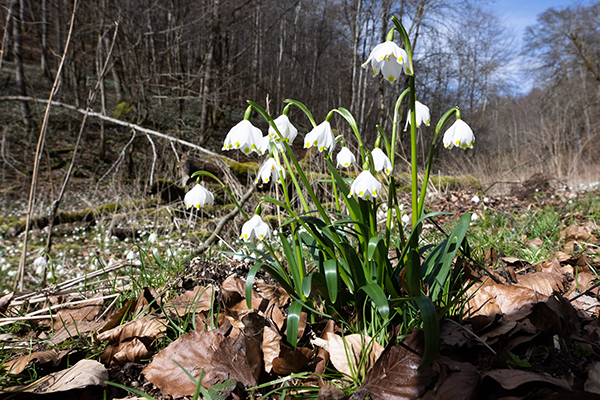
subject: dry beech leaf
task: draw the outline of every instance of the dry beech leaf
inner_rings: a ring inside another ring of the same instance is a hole
[[[14,292],[12,292],[0,297],[0,317],[6,316],[7,310],[13,297],[14,297]]]
[[[317,362],[315,366],[315,371],[314,369],[315,374],[323,374],[330,360],[330,355],[328,350],[318,345],[317,358]],[[323,338],[329,333],[334,333],[335,326],[335,322],[330,319],[327,323],[322,333],[321,338]]]
[[[165,310],[172,312],[177,315],[182,316],[190,312],[195,312],[197,313],[210,310],[214,291],[215,291],[214,287],[210,286],[205,287],[199,286],[194,289],[184,292],[179,296],[169,301],[165,306]]]
[[[539,374],[532,372],[520,370],[504,369],[497,369],[482,373],[482,379],[488,377],[499,383],[504,389],[511,390],[516,388],[524,384],[532,382],[542,382],[551,384],[567,390],[571,390],[571,388],[566,380],[561,378],[556,378]]]
[[[232,307],[238,303],[245,298],[245,281],[241,279],[235,275],[231,275],[223,282],[221,287],[222,291],[222,295],[223,301],[227,307]],[[255,300],[256,298],[257,305],[261,303],[263,299],[255,290],[252,290],[252,301],[254,305]]]
[[[544,295],[549,296],[555,291],[563,293],[564,289],[562,274],[558,275],[554,273],[542,272],[528,274],[519,276],[519,280],[516,286],[526,287]]]
[[[286,305],[291,299],[288,293],[284,289],[279,286],[271,285],[259,281],[255,281],[255,287],[259,290],[263,297],[269,300],[273,303],[278,307],[282,307]]]
[[[281,345],[281,336],[272,328],[267,325],[264,329],[262,346],[263,354],[263,359],[265,367],[265,372],[270,373],[273,367],[273,360],[278,357],[279,357]]]
[[[191,396],[195,391],[195,385],[183,370],[172,361],[175,360],[195,378],[198,378],[203,369],[204,375],[202,383],[205,388],[209,388],[215,384],[231,378],[243,384],[247,387],[255,386],[257,382],[253,375],[253,370],[249,365],[245,356],[246,352],[244,335],[238,335],[237,338],[226,337],[220,332],[211,331],[193,331],[183,335],[157,354],[152,361],[142,372],[148,380],[159,387],[164,394],[176,397]]]
[[[96,298],[103,297],[103,293],[98,293],[87,302],[79,304],[59,310],[53,317],[53,329],[57,330],[59,329],[69,322],[79,323],[81,321],[93,321],[103,306],[104,300]]]
[[[265,312],[265,317],[275,325],[280,331],[283,329],[285,318],[283,314],[279,308],[272,301],[268,306]]]
[[[522,265],[526,265],[528,264],[526,261],[519,258],[511,257],[500,257],[500,259],[508,264],[515,264]]]
[[[572,288],[578,293],[582,293],[598,282],[591,282],[594,280],[600,278],[600,276],[593,274],[585,272],[581,272],[576,275],[573,283],[572,284]],[[590,291],[591,294],[598,295],[600,288],[596,288]]]
[[[311,359],[313,355],[313,350],[305,347],[298,347],[292,350],[286,349],[282,350],[283,356],[275,358],[272,363],[272,369],[274,373],[281,375],[288,375],[300,372]]]
[[[129,362],[139,362],[144,359],[147,359],[153,354],[141,340],[137,338],[133,338],[135,339],[125,342],[118,344],[118,350],[114,353],[111,364],[124,365]]]
[[[471,325],[467,324],[462,325],[462,328],[458,327],[455,323],[451,322],[446,319],[445,318],[441,325],[440,330],[440,341],[445,344],[451,346],[457,346],[459,347],[471,342],[473,339],[473,334],[469,333],[468,331],[472,332],[472,328]]]
[[[153,339],[161,337],[166,328],[166,322],[154,316],[146,316],[116,327],[102,333],[97,336],[98,341],[107,341],[112,344],[119,343],[134,338],[143,338],[145,337]]]
[[[548,297],[540,293],[536,294],[533,290],[526,288],[513,285],[497,285],[497,284],[482,288],[482,292],[486,293],[493,297],[503,313],[508,319],[517,320],[527,315],[530,311],[533,305],[539,302],[543,302],[547,301]]]
[[[372,399],[381,400],[416,399],[422,396],[428,386],[432,383],[436,373],[429,367],[418,370],[424,350],[424,336],[422,331],[414,330],[404,341],[404,346],[398,345],[387,347],[373,367],[366,375],[359,391],[370,395]]]
[[[3,370],[12,374],[19,374],[23,371],[34,362],[37,366],[41,366],[45,364],[50,364],[53,366],[57,366],[63,357],[69,353],[69,350],[58,351],[55,349],[45,351],[35,352],[5,363],[1,367]]]
[[[560,235],[564,238],[566,242],[572,241],[585,242],[590,242],[594,243],[598,240],[587,231],[585,227],[576,225],[571,225],[561,231]]]
[[[477,283],[466,290],[465,297],[470,299],[465,306],[465,312],[469,317],[482,316],[487,316],[491,317],[502,313],[494,298],[488,293],[482,290],[484,288],[492,285],[491,280],[487,280],[481,284]]]
[[[441,355],[434,363],[433,369],[438,373],[439,377],[434,388],[426,393],[421,399],[424,400],[443,400],[447,399],[458,400],[470,400],[475,399],[478,391],[479,372],[475,366],[469,363],[455,361]]]
[[[99,362],[92,360],[81,360],[70,368],[50,374],[38,380],[24,388],[21,386],[14,388],[13,392],[21,392],[39,394],[47,394],[70,391],[84,388],[90,386],[105,386],[109,378],[107,369]],[[4,392],[11,392],[11,388],[7,388]]]
[[[540,268],[539,272],[543,272],[552,274],[560,276],[564,273],[563,272],[561,265],[557,258],[548,261],[544,263],[540,266]]]
[[[337,370],[348,375],[355,376],[357,371],[362,374],[373,366],[384,350],[383,346],[373,340],[369,336],[358,334],[353,334],[342,337],[329,331],[324,337],[328,344],[331,362]],[[368,354],[363,354],[364,349],[368,351]],[[363,364],[360,363],[364,357]],[[356,369],[360,367],[360,372]]]
[[[317,400],[344,400],[349,399],[349,396],[345,394],[343,390],[333,385],[325,383],[319,391],[319,394]]]
[[[542,247],[543,243],[542,239],[541,239],[538,237],[528,241],[528,244],[533,247],[535,248],[539,248]]]

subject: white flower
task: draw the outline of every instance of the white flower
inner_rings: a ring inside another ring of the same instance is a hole
[[[263,136],[260,130],[252,125],[250,121],[244,119],[232,128],[226,136],[222,150],[238,149],[242,150],[245,154],[249,154],[252,151],[258,151],[258,147]]]
[[[477,203],[476,204],[480,202],[480,198],[476,195],[472,197],[471,202]]]
[[[384,171],[387,176],[392,172],[392,165],[390,160],[384,152],[379,148],[374,148],[371,153],[373,159],[375,171],[379,172]]]
[[[416,101],[415,103],[416,115],[415,113],[416,126],[418,127],[424,122],[428,127],[430,124],[430,112],[428,107],[420,102]],[[409,109],[407,121],[405,127],[405,132],[411,121],[411,112]]]
[[[157,234],[155,233],[151,233],[148,238],[148,242],[153,243],[157,241]]]
[[[407,75],[411,74],[407,53],[393,42],[391,41],[387,41],[376,46],[372,51],[368,59],[363,65],[364,69],[371,61],[372,73],[374,77],[381,71],[384,78],[391,82],[393,82],[400,76],[403,70]]]
[[[343,147],[337,155],[336,157],[337,163],[337,167],[348,167],[355,163],[356,162],[356,158],[352,152],[346,147]]]
[[[306,134],[304,144],[304,148],[309,148],[313,146],[317,146],[320,152],[324,151],[325,149],[329,149],[330,155],[334,149],[336,144],[334,135],[329,122],[325,121],[314,128],[310,132]]]
[[[37,257],[34,261],[32,265],[36,267],[36,274],[40,275],[41,274],[42,274],[44,269],[47,265],[47,262],[44,257],[40,256],[41,257]]]
[[[263,136],[259,142],[257,148],[257,152],[259,155],[263,155],[269,151],[270,147],[270,136]]]
[[[185,195],[184,200],[187,208],[194,207],[198,208],[202,207],[207,204],[211,205],[214,204],[214,197],[212,193],[199,184],[198,184]]]
[[[283,138],[287,143],[292,144],[298,132],[296,128],[292,125],[287,115],[281,115],[275,119],[274,122],[277,127]],[[280,137],[273,127],[269,127],[268,135],[273,141],[278,142],[280,141]]]
[[[473,213],[471,217],[471,222],[476,222],[478,219],[478,215],[475,213]]]
[[[258,183],[262,179],[263,183],[268,183],[271,178],[277,182],[282,183],[285,178],[285,169],[271,156],[260,168],[257,176],[254,183]]]
[[[409,223],[411,219],[410,218],[407,214],[406,214],[402,216],[401,220],[404,224],[408,224]]]
[[[350,189],[350,193],[348,197],[354,196],[355,198],[359,197],[365,200],[369,200],[376,197],[381,190],[381,184],[367,169],[359,174],[352,184]]]
[[[462,120],[458,120],[445,132],[443,140],[444,146],[449,149],[455,146],[465,149],[468,148],[472,148],[474,143],[475,139],[473,132],[469,126]]]
[[[242,227],[240,238],[247,242],[257,238],[258,240],[262,240],[271,237],[271,231],[269,225],[263,221],[259,215],[254,215],[251,219],[246,222]]]

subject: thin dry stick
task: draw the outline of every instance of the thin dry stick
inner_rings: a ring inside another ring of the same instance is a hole
[[[42,151],[44,145],[52,100],[57,89],[60,76],[67,54],[74,24],[75,13],[77,6],[77,0],[74,0],[73,10],[71,17],[69,32],[67,37],[64,51],[56,75],[45,112],[36,150],[32,180],[28,204],[26,224],[23,241],[23,247],[15,283],[16,288],[18,283],[18,290],[22,292],[23,288],[27,250],[28,235],[36,192],[36,188]]]
[[[58,209],[61,203],[73,169],[86,122],[87,120],[88,113],[86,112],[83,117],[80,128],[75,147],[73,151],[72,158],[69,168],[65,176],[60,193],[57,199],[53,202],[49,219],[48,233],[45,247],[46,261],[52,245],[52,238],[54,223]],[[118,23],[115,22],[115,29],[111,46],[96,85],[94,89],[89,93],[86,111],[90,111],[96,95],[100,87],[103,77],[106,73],[108,64],[114,47],[118,30]],[[47,270],[47,264],[43,267],[42,283],[42,287],[46,286]]]
[[[490,346],[477,335],[473,332],[468,329],[464,326],[451,319],[447,319],[447,321],[449,321],[453,323],[463,329],[470,334],[477,340],[490,350],[494,355],[497,354]]]

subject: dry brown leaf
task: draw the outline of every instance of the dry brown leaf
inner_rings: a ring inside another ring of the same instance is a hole
[[[526,287],[544,295],[549,296],[555,291],[562,293],[564,290],[562,275],[558,275],[554,273],[542,272],[528,274],[519,276],[519,280],[516,286]]]
[[[139,362],[144,359],[148,359],[152,354],[153,352],[149,350],[145,344],[138,338],[133,338],[135,339],[125,342],[118,344],[118,351],[113,355],[111,364],[124,365],[129,362]]]
[[[264,330],[262,346],[263,354],[263,358],[266,372],[270,373],[273,367],[273,360],[278,357],[279,357],[281,344],[281,336],[272,327],[266,326]]]
[[[288,293],[284,289],[279,286],[274,285],[270,285],[256,280],[255,285],[262,295],[265,298],[269,300],[273,303],[279,307],[285,306],[291,299]]]
[[[330,360],[330,355],[328,350],[320,346],[319,347],[317,353],[317,362],[315,366],[315,371],[314,369],[315,374],[323,374]],[[328,333],[333,333],[335,328],[335,323],[333,320],[329,320],[326,325],[322,332],[321,336],[322,340]]]
[[[14,292],[12,292],[0,297],[0,317],[5,317],[7,313],[7,310],[13,297],[14,297]]]
[[[561,265],[557,258],[544,262],[539,268],[539,272],[543,272],[553,274],[559,276],[561,276],[563,272]]]
[[[499,285],[497,284],[482,288],[482,292],[489,294],[496,302],[505,317],[511,320],[517,320],[527,315],[530,311],[533,305],[539,302],[545,302],[548,297],[540,293],[536,293],[530,289],[513,285]]]
[[[215,291],[214,287],[210,285],[206,287],[199,286],[194,289],[185,292],[165,304],[165,310],[169,311],[179,316],[183,316],[189,312],[195,312],[197,313],[210,310],[213,297]]]
[[[79,323],[81,321],[93,321],[100,311],[103,305],[104,300],[98,298],[103,296],[103,293],[99,293],[88,300],[94,300],[59,310],[53,317],[53,329],[58,330],[59,329],[69,322]]]
[[[193,331],[181,336],[156,355],[153,360],[142,372],[148,380],[160,388],[163,393],[176,397],[189,396],[194,394],[195,386],[185,372],[172,361],[175,360],[193,376],[197,379],[204,369],[203,386],[208,388],[219,382],[232,378],[248,387],[256,386],[256,380],[253,375],[254,371],[249,365],[245,356],[246,352],[244,335],[238,335],[237,338],[226,337],[220,332],[211,331]]]
[[[398,345],[386,348],[373,367],[366,375],[360,390],[365,395],[369,394],[372,399],[383,400],[416,399],[423,395],[426,389],[432,382],[436,374],[431,368],[427,367],[419,371],[418,367],[422,357],[418,355],[424,353],[424,336],[422,331],[413,330],[409,336],[404,340],[404,346]]]
[[[456,346],[460,347],[472,341],[473,335],[466,331],[472,332],[472,328],[470,324],[462,325],[462,328],[457,326],[456,323],[451,322],[446,319],[442,322],[440,329],[440,341],[445,344],[451,346]]]
[[[331,362],[336,369],[341,372],[353,376],[361,376],[373,366],[382,353],[385,348],[368,336],[359,334],[353,334],[342,337],[332,332],[328,332],[325,336],[325,340],[327,340]],[[362,353],[366,350],[366,354]]]
[[[282,348],[283,356],[275,358],[272,363],[273,368],[272,369],[274,373],[281,375],[288,375],[300,372],[311,359],[313,355],[313,350],[305,347],[298,347],[290,351],[287,347],[285,352]]]
[[[533,247],[535,248],[539,248],[543,246],[543,240],[538,237],[528,241],[528,244]]]
[[[265,312],[265,317],[275,325],[280,331],[283,329],[285,318],[283,314],[279,308],[275,304],[271,302],[268,306]]]
[[[116,327],[102,333],[97,336],[98,341],[107,341],[112,344],[119,343],[134,338],[145,338],[155,339],[161,337],[166,328],[166,322],[154,316],[146,316]]]
[[[566,242],[572,241],[585,242],[590,242],[594,243],[598,240],[587,231],[585,227],[576,225],[571,225],[560,232],[561,237],[563,237]]]
[[[434,388],[426,393],[420,400],[459,400],[471,400],[477,397],[478,387],[479,373],[474,365],[464,362],[457,362],[441,355],[434,363],[434,370],[438,373],[439,377]]]
[[[581,272],[583,273],[579,273],[575,276],[575,280],[572,283],[572,287],[576,293],[583,293],[597,282],[592,282],[600,277],[600,276],[585,272]],[[592,290],[589,292],[595,295],[598,295],[600,288],[596,288]]]
[[[344,400],[349,399],[349,395],[346,395],[343,390],[335,386],[325,383],[321,388],[317,400]]]
[[[488,377],[499,383],[504,389],[511,390],[516,388],[524,384],[532,382],[538,382],[548,383],[562,388],[567,390],[571,390],[571,388],[565,379],[551,377],[527,371],[506,369],[497,369],[482,373],[482,379]]]
[[[470,317],[483,316],[487,316],[491,317],[502,313],[500,308],[493,297],[487,292],[483,291],[484,287],[490,286],[494,283],[490,280],[487,280],[481,284],[477,283],[471,286],[466,290],[465,297],[470,299],[465,306],[465,314]]]
[[[34,363],[38,366],[41,366],[45,364],[50,364],[55,367],[59,364],[63,357],[70,353],[68,350],[58,351],[55,349],[50,350],[35,352],[5,363],[0,367],[11,374],[19,374],[23,371],[30,365]]]
[[[70,368],[50,374],[38,380],[24,388],[20,386],[12,390],[6,387],[5,392],[20,392],[40,394],[47,394],[63,392],[67,392],[71,390],[80,389],[90,386],[105,386],[109,378],[107,369],[101,363],[91,360],[81,360]]]

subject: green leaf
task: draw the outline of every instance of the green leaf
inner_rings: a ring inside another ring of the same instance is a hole
[[[333,259],[333,260],[324,260],[323,267],[329,296],[331,303],[335,303],[337,299],[338,289],[338,275],[337,260]]]
[[[360,290],[363,290],[367,295],[372,300],[381,316],[385,319],[389,319],[389,304],[387,300],[387,297],[380,286],[375,283],[371,283],[367,285],[360,287]]]
[[[437,356],[439,348],[439,326],[436,309],[430,298],[425,296],[419,296],[413,298],[420,312],[423,323],[423,328],[425,336],[425,348],[422,360],[418,368],[421,369],[431,364],[431,363]]]
[[[303,294],[304,298],[308,298],[310,295],[312,287],[312,275],[309,275],[304,278],[302,283],[303,289]]]
[[[376,237],[372,237],[369,239],[367,257],[369,261],[373,261],[373,257],[378,247],[378,244],[385,238],[378,236],[374,236]]]
[[[302,306],[301,302],[294,300],[291,304],[289,308],[287,320],[287,342],[295,348],[297,346],[298,332],[300,317]]]
[[[409,60],[411,73],[415,74],[414,73],[413,63],[412,58],[412,48],[410,39],[406,31],[401,22],[397,17],[393,16],[392,20],[401,36],[401,38],[404,44]]]
[[[256,264],[252,266],[252,267],[249,271],[247,277],[245,285],[245,294],[247,306],[249,310],[252,309],[251,301],[252,299],[252,295],[253,283],[257,272],[260,268],[262,264]]]

